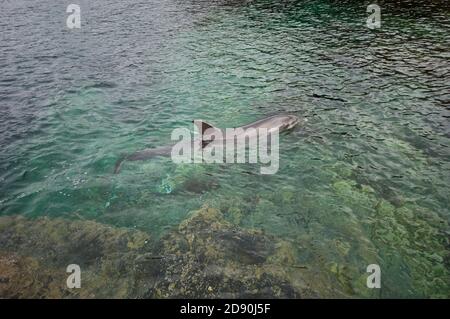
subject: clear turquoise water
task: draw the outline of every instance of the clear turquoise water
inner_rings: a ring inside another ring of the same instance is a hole
[[[106,224],[137,228],[159,237],[183,221],[189,212],[205,205],[220,208],[227,218],[242,227],[261,229],[293,243],[300,251],[299,262],[336,275],[338,281],[352,287],[364,277],[367,264],[379,263],[384,274],[380,297],[448,297],[450,293],[449,223],[450,146],[449,131],[449,10],[441,3],[382,7],[382,28],[374,31],[365,27],[366,7],[362,2],[301,1],[293,2],[261,1],[157,1],[82,1],[82,30],[70,30],[65,27],[65,4],[8,1],[0,13],[1,38],[0,55],[0,182],[0,214],[21,214],[31,217],[45,216],[95,220]],[[274,176],[261,176],[257,165],[175,165],[168,159],[126,163],[119,175],[112,175],[114,164],[121,154],[168,143],[174,127],[191,127],[191,120],[200,118],[222,127],[238,126],[281,111],[308,118],[308,123],[281,137],[280,171]],[[369,293],[353,288],[347,293],[363,297]]]

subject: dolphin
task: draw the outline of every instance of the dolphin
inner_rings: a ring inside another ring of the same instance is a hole
[[[296,126],[301,121],[296,115],[275,115],[251,123],[234,129],[241,129],[245,130],[251,128],[256,129],[263,128],[267,129],[269,133],[277,130],[280,132],[289,130]],[[172,149],[175,144],[174,142],[173,144],[155,148],[149,148],[135,152],[129,155],[123,156],[116,161],[114,172],[115,174],[119,173],[122,165],[124,161],[136,161],[145,160],[159,156],[171,156]],[[209,137],[214,135],[214,133],[218,131],[225,134],[225,129],[221,129],[201,120],[194,120],[193,123],[197,126],[200,136],[191,141],[193,147],[205,148],[215,140]],[[216,142],[223,142],[223,140],[216,140]]]

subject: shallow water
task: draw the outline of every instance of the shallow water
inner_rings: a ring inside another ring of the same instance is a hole
[[[1,42],[0,49],[0,210],[1,214],[89,220],[120,227],[137,228],[159,239],[177,226],[193,211],[203,206],[218,208],[231,223],[244,229],[258,229],[291,243],[297,249],[296,260],[330,279],[329,286],[351,297],[450,297],[449,224],[450,145],[449,106],[449,11],[442,2],[397,6],[382,5],[382,29],[372,30],[366,28],[366,4],[356,1],[194,1],[167,0],[143,1],[102,1],[81,1],[82,29],[70,30],[65,27],[65,5],[46,1],[6,1],[0,13]],[[221,127],[237,126],[277,113],[290,113],[309,120],[281,138],[279,172],[274,175],[259,175],[259,165],[175,165],[168,159],[124,163],[121,174],[112,174],[115,161],[124,153],[168,143],[175,127],[192,127],[191,120],[200,118]],[[363,286],[367,265],[375,263],[382,267],[382,288],[374,293]]]

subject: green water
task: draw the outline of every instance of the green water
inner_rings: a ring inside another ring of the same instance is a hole
[[[259,229],[291,243],[298,251],[298,262],[330,277],[329,285],[353,297],[450,297],[449,225],[450,143],[449,132],[449,10],[437,3],[401,7],[382,5],[382,29],[370,30],[365,26],[366,6],[365,2],[297,1],[210,2],[158,1],[81,3],[84,21],[81,30],[67,30],[64,25],[64,5],[34,4],[31,15],[23,17],[29,8],[23,1],[9,3],[0,15],[2,30],[0,99],[1,103],[0,211],[2,215],[21,214],[31,218],[44,216],[97,221],[104,224],[143,230],[158,239],[179,225],[191,211],[204,206],[219,208],[227,220],[244,229]],[[173,128],[192,127],[191,120],[200,118],[221,127],[235,127],[270,115],[287,112],[309,120],[280,139],[280,169],[276,175],[259,175],[259,165],[242,164],[238,165],[175,164],[164,158],[141,162],[126,162],[118,175],[112,174],[115,161],[123,154],[168,143]],[[374,292],[363,287],[368,264],[379,264],[382,270],[382,288]]]

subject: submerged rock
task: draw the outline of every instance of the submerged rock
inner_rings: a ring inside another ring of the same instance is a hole
[[[61,298],[69,292],[64,292],[63,286],[59,283],[64,283],[65,278],[64,271],[59,271],[56,269],[49,268],[41,264],[38,259],[31,257],[22,257],[13,253],[0,253],[0,298]]]
[[[450,267],[446,262],[450,255],[450,240],[445,231],[448,227],[447,223],[436,214],[424,208],[413,205],[406,205],[398,208],[383,199],[376,205],[376,218],[373,224],[373,241],[386,247],[381,254],[386,261],[385,273],[393,275],[399,273],[399,269],[408,269],[408,277],[404,281],[409,283],[409,289],[415,292],[416,296],[436,298],[450,298]],[[399,294],[391,288],[387,293]],[[396,287],[392,283],[390,287]],[[390,279],[386,276],[389,284]]]
[[[215,298],[219,297],[242,298],[288,298],[311,297],[318,295],[307,286],[293,285],[286,266],[283,262],[290,261],[284,252],[279,256],[278,251],[282,241],[268,236],[257,230],[244,230],[236,227],[226,221],[218,210],[212,208],[204,207],[179,225],[178,229],[167,236],[161,242],[158,251],[165,253],[165,257],[160,260],[163,280],[158,282],[149,293],[149,297],[162,297]]]
[[[110,227],[91,221],[70,221],[59,218],[54,219],[42,218],[33,220],[16,216],[0,217],[0,266],[2,279],[0,283],[0,297],[45,298],[84,297],[82,298],[103,297],[118,298],[122,297],[137,296],[147,289],[147,282],[139,282],[134,271],[134,260],[148,249],[150,241],[149,235],[143,232],[119,228]],[[70,264],[77,264],[81,267],[82,289],[67,289],[66,280],[69,275],[65,269]]]
[[[319,295],[302,277],[304,269],[296,265],[295,249],[289,243],[265,234],[259,230],[247,230],[239,228],[224,219],[220,210],[206,207],[194,212],[174,230],[155,243],[149,235],[141,231],[111,227],[91,221],[71,221],[58,218],[54,219],[44,218],[32,219],[16,216],[0,217],[0,298],[169,298],[178,297],[201,298],[226,297],[236,298],[241,297],[265,297],[286,298],[315,297]],[[66,267],[70,264],[78,264],[81,269],[81,289],[70,289],[66,287],[67,274]]]
[[[366,251],[372,250],[372,245],[376,250],[376,254],[364,259],[379,264],[383,270],[383,297],[409,298],[414,297],[448,298],[450,294],[450,267],[446,262],[450,255],[449,245],[450,241],[446,232],[449,228],[449,224],[436,213],[415,203],[398,200],[392,202],[378,196],[370,186],[364,185],[360,187],[353,181],[341,180],[333,184],[334,191],[343,202],[357,212],[360,219],[365,221],[369,238],[363,240],[365,234],[358,234],[359,243],[370,242],[370,246],[366,245]],[[337,246],[339,252],[346,253],[347,247]],[[341,272],[334,271],[338,276]],[[364,289],[359,289],[358,294]],[[351,231],[356,234],[356,230]],[[361,251],[359,255],[363,256]]]
[[[253,213],[244,205],[230,204],[221,211],[207,206],[193,212],[175,228],[157,240],[144,231],[109,226],[91,221],[41,218],[33,219],[17,216],[0,216],[0,298],[247,298],[267,298],[364,297],[372,298],[402,296],[449,297],[449,256],[448,225],[436,213],[413,204],[406,204],[398,207],[378,197],[369,188],[360,188],[355,184],[343,181],[332,185],[336,195],[347,205],[334,212],[340,218],[312,220],[307,227],[299,228],[298,236],[287,241],[259,229],[241,227],[239,220]],[[379,263],[383,270],[383,288],[382,292],[366,289],[367,274],[365,267],[372,263]],[[284,190],[283,195],[258,201],[257,205],[253,205],[255,214],[263,209],[267,211],[274,207],[273,202],[282,201],[298,205],[299,198]],[[78,264],[81,268],[81,289],[68,289],[66,268],[69,264]],[[305,212],[308,202],[301,198]],[[367,219],[361,212],[367,211]]]

